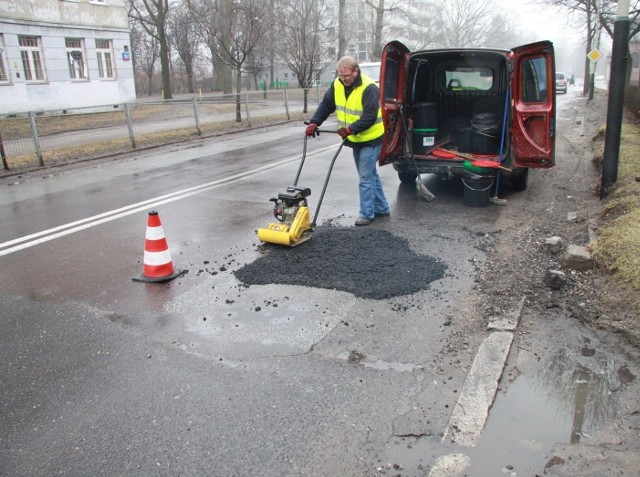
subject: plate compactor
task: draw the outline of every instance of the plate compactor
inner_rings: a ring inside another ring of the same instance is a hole
[[[270,199],[274,204],[273,215],[279,222],[270,223],[266,228],[259,228],[257,232],[259,238],[262,242],[293,247],[303,243],[311,237],[311,233],[316,225],[316,221],[334,164],[345,142],[343,140],[332,159],[317,206],[313,220],[310,223],[310,215],[307,197],[311,195],[311,189],[298,186],[299,177],[306,158],[307,138],[305,133],[302,158],[293,185],[288,187],[276,197]],[[338,131],[317,130],[317,135],[321,132],[336,132]]]

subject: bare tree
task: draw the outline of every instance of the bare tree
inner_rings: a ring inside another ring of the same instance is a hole
[[[266,69],[270,64],[270,52],[266,48],[260,47],[252,52],[247,58],[244,70],[252,77],[254,88],[259,90],[258,79],[258,75]],[[266,87],[266,80],[265,85]]]
[[[614,24],[617,17],[617,2],[613,1],[603,1],[601,7],[598,11],[599,23],[609,36],[613,40],[614,28]],[[640,31],[640,1],[636,0],[630,3],[629,17],[630,23],[629,34],[628,38],[630,42]],[[628,44],[627,42],[626,68],[627,72],[626,79],[626,84],[630,84],[632,65],[632,61],[631,57],[628,53]]]
[[[159,45],[159,52],[160,58],[163,89],[163,99],[172,99],[170,75],[170,51],[167,32],[167,21],[169,13],[169,0],[130,0],[130,11],[129,15],[141,25],[148,34],[156,39]]]
[[[599,12],[600,22],[603,27],[612,39],[613,37],[613,29],[617,14],[617,2],[613,1],[604,2]],[[640,0],[636,0],[632,2],[631,1],[629,14],[630,26],[629,39],[631,39],[640,33]]]
[[[588,93],[590,86],[588,79],[590,76],[590,62],[586,56],[595,46],[595,40],[601,29],[598,11],[602,2],[607,0],[543,0],[543,4],[551,5],[567,11],[569,15],[579,17],[586,27],[585,46],[584,79],[583,96]]]
[[[446,48],[475,47],[481,46],[487,44],[487,34],[494,12],[491,0],[449,0],[443,2],[440,11],[442,17],[440,35],[441,46]]]
[[[375,61],[380,59],[384,43],[390,39],[406,39],[407,45],[414,50],[423,49],[436,44],[440,33],[436,26],[441,20],[437,14],[440,7],[434,2],[407,2],[400,0],[365,0],[367,5],[372,8],[375,14],[372,30],[373,34],[373,42],[370,54]]]
[[[201,42],[202,37],[198,24],[184,4],[180,4],[174,11],[169,23],[172,41],[175,50],[184,66],[187,77],[187,92],[193,94],[194,92],[194,68]]]
[[[217,59],[234,70],[236,83],[236,94],[241,92],[241,80],[244,65],[248,58],[265,37],[269,30],[270,26],[265,20],[269,18],[269,6],[266,2],[259,0],[205,0],[198,2],[191,0],[186,0],[188,6],[206,33],[210,44],[211,40],[215,40],[216,48],[212,53],[216,55]],[[241,99],[239,94],[236,97],[236,121],[241,123]]]
[[[304,97],[303,112],[308,112],[308,91],[312,86],[317,74],[322,72],[324,65],[323,59],[327,56],[328,44],[326,34],[328,28],[324,26],[322,22],[326,12],[326,6],[324,0],[291,0],[286,7],[282,9],[281,22],[281,33],[278,44],[278,52],[283,61],[297,77],[299,86],[304,88]]]
[[[385,18],[385,13],[397,11],[400,12],[408,17],[412,16],[403,9],[400,2],[394,1],[385,4],[385,0],[365,0],[365,3],[371,7],[375,13],[374,17],[373,38],[373,45],[370,53],[373,60],[377,61],[380,60],[382,54]]]
[[[590,60],[586,56],[593,48],[597,48],[599,36],[603,30],[613,39],[613,27],[617,14],[617,0],[544,0],[540,3],[554,6],[565,10],[570,15],[575,17],[586,26],[585,47],[584,78],[583,95],[588,94],[592,82],[585,80],[591,76]],[[629,17],[631,24],[629,35],[629,41],[640,32],[640,1],[635,0],[630,3]],[[627,55],[628,66],[627,82],[630,78],[631,63],[629,54]]]
[[[135,71],[142,71],[146,78],[146,90],[148,95],[153,95],[153,79],[156,66],[159,56],[159,44],[155,38],[145,33],[139,23],[134,21],[130,17],[130,32],[132,47],[132,63]],[[135,85],[138,92],[144,91],[142,85]]]
[[[520,40],[515,28],[513,19],[498,13],[493,14],[489,23],[484,42],[481,46],[508,49],[520,44]]]

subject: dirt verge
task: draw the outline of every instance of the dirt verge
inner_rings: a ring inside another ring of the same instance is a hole
[[[633,303],[611,273],[596,261],[593,266],[579,271],[569,264],[566,254],[569,247],[574,245],[589,252],[600,231],[615,216],[607,212],[607,201],[599,198],[600,169],[594,160],[599,144],[603,139],[602,128],[606,121],[608,92],[599,90],[592,101],[579,97],[573,99],[571,111],[558,118],[558,135],[556,139],[556,166],[548,171],[532,170],[529,189],[520,196],[512,196],[500,220],[500,230],[495,249],[489,253],[487,264],[478,282],[478,307],[488,322],[517,307],[518,300],[524,300],[523,316],[515,346],[518,352],[524,349],[540,361],[545,350],[568,350],[567,342],[583,339],[591,351],[588,338],[577,329],[586,329],[598,334],[598,346],[593,346],[593,353],[606,354],[604,361],[610,364],[612,380],[606,384],[608,399],[616,400],[618,407],[615,417],[609,417],[599,429],[604,429],[577,445],[561,443],[556,444],[544,474],[558,476],[633,475],[637,473],[637,453],[640,446],[640,404],[638,400],[637,364],[640,345],[640,324]],[[551,323],[558,319],[564,320],[565,328],[554,335],[550,331]],[[623,384],[619,378],[621,370],[631,372]],[[624,353],[625,363],[621,365],[616,353]],[[551,246],[548,241],[553,238],[558,241],[559,246]],[[512,365],[511,373],[518,373],[517,363]],[[578,367],[582,358],[577,355]]]

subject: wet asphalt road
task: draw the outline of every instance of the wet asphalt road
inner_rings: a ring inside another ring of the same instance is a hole
[[[446,263],[446,276],[415,293],[381,300],[360,298],[350,293],[305,286],[279,285],[243,286],[232,273],[263,255],[255,230],[272,221],[270,197],[293,180],[302,149],[302,127],[286,125],[242,135],[232,135],[192,145],[145,151],[116,161],[110,160],[0,179],[0,304],[2,308],[1,361],[0,474],[10,475],[371,475],[400,429],[422,426],[434,436],[443,431],[481,336],[458,336],[466,321],[475,320],[467,306],[476,273],[491,242],[501,207],[465,208],[462,185],[430,177],[426,184],[439,198],[428,204],[412,186],[402,186],[389,165],[380,171],[393,214],[370,226],[407,239],[414,252]],[[158,210],[175,266],[189,272],[168,284],[144,284],[130,280],[141,272],[148,210]],[[357,216],[357,178],[349,150],[343,151],[337,162],[318,220],[350,227]],[[311,142],[301,183],[312,188],[312,214],[338,136],[326,133]],[[451,343],[459,349],[454,355],[446,350]],[[384,282],[384,275],[362,279]]]

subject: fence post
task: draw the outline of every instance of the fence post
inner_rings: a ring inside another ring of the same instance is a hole
[[[32,137],[34,141],[35,149],[38,160],[41,167],[44,167],[43,157],[40,143],[37,129],[37,125],[35,119],[35,115],[33,112],[29,112],[29,118],[31,126]]]
[[[201,136],[201,128],[200,128],[198,112],[197,107],[197,102],[195,94],[193,97],[193,105],[195,121],[195,124],[198,136]]]
[[[247,126],[250,127],[251,127],[251,120],[249,106],[249,95],[247,91],[245,94],[245,103],[247,122]]]
[[[289,112],[288,100],[287,89],[285,89],[283,90],[284,96],[284,101],[287,120],[291,120]]]
[[[4,170],[10,170],[8,163],[6,159],[6,156],[2,139],[1,132],[0,134],[0,155],[3,164]]]
[[[136,145],[135,138],[132,125],[132,121],[130,113],[130,111],[128,103],[124,103],[124,107],[126,119],[126,122],[132,147],[134,149],[136,149]]]

